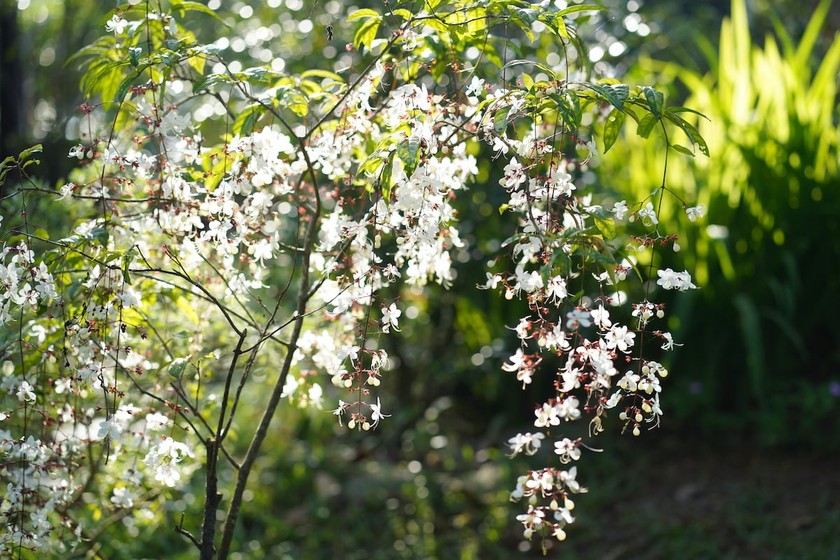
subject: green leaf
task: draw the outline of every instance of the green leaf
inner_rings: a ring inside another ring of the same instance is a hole
[[[366,158],[358,167],[356,173],[357,175],[370,174],[378,170],[383,161],[382,152],[377,150]]]
[[[175,379],[180,379],[186,367],[189,363],[189,358],[177,358],[170,363],[168,367],[168,371],[171,376],[177,378]]]
[[[237,77],[242,77],[253,83],[269,84],[283,76],[280,73],[263,67],[250,67],[237,73]]]
[[[694,114],[700,116],[708,121],[712,120],[708,116],[698,111],[691,108],[685,107],[670,107],[668,110],[672,113],[677,113],[686,112]]]
[[[88,234],[89,238],[93,239],[99,242],[102,247],[107,247],[109,239],[109,233],[107,228],[100,226],[90,229]]]
[[[33,237],[43,239],[49,240],[50,238],[48,231],[42,228],[37,228],[33,233]]]
[[[656,118],[660,118],[662,116],[662,112],[664,105],[664,98],[663,94],[648,86],[644,86],[642,91],[647,101],[650,111]]]
[[[531,65],[536,67],[545,72],[552,79],[554,78],[555,74],[553,70],[545,64],[531,60],[523,59],[518,59],[510,61],[501,68],[502,70],[513,67],[521,65]]]
[[[357,49],[362,46],[366,46],[369,48],[375,38],[381,22],[381,17],[367,19],[357,31],[354,37],[354,44]]]
[[[391,152],[387,160],[383,166],[380,176],[380,185],[383,197],[387,200],[390,198],[392,173],[393,171],[393,163],[395,152]]]
[[[689,156],[694,157],[695,155],[691,150],[684,146],[677,144],[672,144],[671,146],[674,150],[678,152]]]
[[[406,176],[410,178],[416,168],[419,158],[420,140],[414,136],[410,138],[401,140],[397,146],[397,155],[405,166]]]
[[[374,10],[366,8],[357,10],[348,16],[347,21],[350,22],[365,18],[381,18],[380,14]]]
[[[604,153],[608,152],[617,139],[626,120],[626,115],[623,111],[614,108],[607,117],[604,129],[603,137],[604,145]]]
[[[404,9],[394,9],[391,13],[402,18],[407,21],[412,19],[413,15],[410,10]]]
[[[554,26],[559,36],[560,36],[568,40],[570,39],[570,35],[566,26],[565,21],[562,15],[556,14],[553,20]]]
[[[533,22],[537,20],[538,14],[537,10],[530,8],[516,8],[514,11],[518,18],[522,20],[526,24],[530,27]]]
[[[686,135],[692,145],[696,145],[702,154],[709,156],[708,146],[696,127],[678,115],[669,110],[664,113],[665,117],[681,128],[681,129]]]
[[[198,92],[205,91],[203,90],[211,91],[213,87],[219,84],[224,84],[228,85],[234,83],[235,81],[232,77],[226,74],[217,74],[209,74],[198,79],[193,86],[193,91]]]
[[[639,124],[637,128],[637,134],[643,138],[648,138],[651,132],[656,125],[660,121],[654,115],[650,114],[646,114],[642,119]]]
[[[594,91],[614,107],[623,110],[624,106],[624,101],[629,97],[629,87],[625,84],[605,84],[583,83],[583,86]]]
[[[139,65],[139,61],[142,54],[142,47],[129,47],[128,49],[129,57],[129,61],[132,67],[137,68]]]
[[[118,105],[122,103],[125,97],[132,85],[137,76],[137,75],[133,73],[123,79],[118,88],[116,94],[114,98],[114,102]]]
[[[580,12],[589,11],[607,11],[607,9],[603,7],[598,6],[586,5],[574,5],[561,10],[556,14],[559,16],[565,16]]]
[[[314,77],[326,79],[331,79],[335,81],[340,83],[344,83],[344,79],[340,75],[333,72],[321,69],[312,69],[303,72],[300,76],[301,79],[305,79],[307,78]]]
[[[0,165],[0,186],[4,184],[6,176],[15,166],[15,158],[9,155]]]
[[[566,90],[559,94],[554,94],[550,97],[556,104],[556,109],[562,115],[563,120],[570,129],[577,129],[580,123],[581,108],[579,98],[576,93],[571,90]]]
[[[433,17],[431,18],[426,18],[422,19],[422,24],[438,31],[442,33],[449,33],[450,29],[449,25],[439,19]]]
[[[131,284],[131,278],[130,280],[129,270],[134,257],[133,256],[133,251],[134,247],[133,247],[122,256],[122,273],[123,279],[126,284]]]
[[[284,87],[280,87],[276,93],[276,97],[282,106],[287,108],[300,117],[306,116],[309,111],[309,106],[307,97],[299,91],[295,89]]]
[[[520,79],[522,83],[525,88],[530,90],[534,84],[534,80],[533,79],[529,74],[525,73],[523,73],[520,77]]]
[[[254,131],[257,122],[266,109],[261,104],[252,104],[240,112],[237,116],[232,126],[232,130],[234,134],[249,134]]]
[[[182,17],[186,11],[195,11],[203,13],[210,16],[227,27],[230,27],[216,12],[200,2],[191,1],[185,0],[187,1],[177,1],[172,3],[172,11],[179,11]]]
[[[20,152],[18,159],[22,161],[28,158],[35,153],[43,153],[43,144],[36,144]],[[4,165],[14,158],[8,157],[3,163]]]
[[[503,133],[506,129],[509,123],[508,119],[511,108],[511,106],[505,106],[495,112],[493,119],[494,128],[498,134]]]
[[[24,170],[32,165],[36,165],[40,164],[40,160],[35,159],[31,159],[24,162],[21,166],[21,170]]]
[[[614,239],[616,236],[616,228],[614,220],[610,219],[604,219],[597,216],[593,216],[594,223],[599,232],[602,234],[605,239],[610,240]]]

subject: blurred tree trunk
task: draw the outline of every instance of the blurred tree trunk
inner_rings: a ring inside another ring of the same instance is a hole
[[[25,120],[22,108],[23,92],[23,82],[16,0],[0,0],[0,159],[19,151],[19,144],[23,131]]]

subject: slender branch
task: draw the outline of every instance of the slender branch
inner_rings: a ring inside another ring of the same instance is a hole
[[[302,257],[297,307],[293,330],[289,340],[289,346],[282,366],[280,375],[276,381],[271,395],[249,447],[238,474],[234,491],[224,524],[222,538],[218,551],[218,559],[226,560],[229,554],[235,528],[249,476],[266,436],[273,417],[281,399],[286,380],[291,369],[298,340],[302,332],[307,305],[310,298],[309,287],[309,278],[311,249],[316,241],[318,220],[321,209],[321,203],[315,178],[314,168],[311,164],[306,148],[301,147],[303,154],[309,166],[309,172],[312,176],[315,196],[316,209],[307,225],[303,246],[307,248]]]

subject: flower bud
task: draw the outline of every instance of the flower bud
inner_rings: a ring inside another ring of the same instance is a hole
[[[639,436],[641,432],[639,427],[637,424],[635,427],[634,425],[633,434],[635,436]]]

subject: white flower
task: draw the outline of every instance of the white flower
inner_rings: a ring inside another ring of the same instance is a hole
[[[581,416],[581,412],[579,408],[579,400],[574,397],[568,397],[555,406],[558,416],[568,421],[577,419]]]
[[[74,157],[80,160],[85,157],[86,149],[83,145],[74,145],[70,150],[67,157]]]
[[[577,308],[567,313],[566,328],[575,330],[581,328],[589,327],[591,324],[591,316],[588,311]]]
[[[348,405],[343,400],[339,400],[339,406],[331,412],[334,415],[338,416],[339,424],[342,425],[341,416],[347,411]]]
[[[117,508],[131,508],[134,504],[134,495],[127,487],[115,487],[113,491],[113,495],[110,500]]]
[[[647,226],[654,225],[658,225],[658,220],[654,209],[652,203],[648,202],[645,207],[638,211],[638,217],[642,220],[643,224]]]
[[[604,405],[605,408],[610,409],[615,407],[620,401],[622,397],[621,391],[617,391],[613,393],[606,403]]]
[[[549,278],[546,291],[549,301],[556,303],[562,302],[568,295],[565,279],[560,275]]]
[[[599,274],[592,274],[593,278],[600,284],[604,284],[609,286],[613,284],[612,280],[609,275],[608,271],[604,271]]]
[[[381,411],[381,405],[379,397],[377,397],[377,403],[368,405],[371,410],[371,417],[372,423],[371,427],[374,428],[376,427],[381,419],[386,418],[391,416],[390,414],[386,414]]]
[[[509,359],[509,363],[504,363],[501,368],[503,371],[512,372],[516,372],[517,381],[523,381],[523,387],[532,382],[532,377],[536,365],[533,361],[530,356],[525,355],[520,347]]]
[[[54,384],[54,389],[57,394],[61,394],[65,392],[69,392],[72,386],[72,382],[70,378],[61,378],[56,380]]]
[[[170,419],[166,416],[157,412],[152,412],[154,413],[147,414],[145,418],[145,431],[159,431],[169,425]]]
[[[478,289],[496,289],[499,282],[503,280],[502,276],[499,274],[493,274],[489,272],[486,273],[487,279],[486,283],[482,285],[478,285]]]
[[[626,216],[628,209],[626,203],[627,202],[623,200],[616,203],[613,207],[612,212],[615,216],[615,220],[623,220]]]
[[[188,446],[184,444],[167,437],[160,443],[152,447],[147,454],[143,461],[147,466],[154,471],[154,479],[170,487],[174,487],[181,477],[180,473],[175,465],[179,463],[186,457],[194,457],[194,455]]]
[[[673,350],[675,346],[682,346],[682,344],[678,344],[674,342],[671,332],[663,332],[659,335],[665,340],[661,347],[664,350],[669,351]]]
[[[381,308],[382,316],[382,332],[389,333],[392,327],[395,331],[399,331],[398,324],[398,320],[401,315],[401,311],[397,307],[393,302],[388,308]]]
[[[657,284],[667,290],[674,289],[681,291],[685,291],[689,289],[695,289],[698,287],[692,283],[690,275],[687,271],[677,272],[669,268],[662,270],[658,270],[657,273],[660,278],[657,280]]]
[[[526,539],[530,539],[535,529],[539,528],[543,523],[544,513],[541,509],[536,509],[532,506],[529,506],[528,512],[517,516],[517,520],[523,523],[525,527],[523,534]]]
[[[498,137],[494,137],[492,149],[495,151],[494,157],[500,156],[498,155],[502,154],[506,154],[509,150],[507,143]]]
[[[512,457],[523,451],[527,455],[533,455],[539,450],[542,441],[545,437],[543,433],[539,432],[532,434],[528,432],[526,433],[520,433],[507,441],[512,450],[511,457]]]
[[[586,493],[587,489],[581,486],[576,480],[576,467],[572,467],[567,471],[560,471],[560,481],[564,483],[569,490],[574,493]]]
[[[555,442],[555,452],[560,458],[561,463],[566,464],[573,460],[577,460],[581,457],[581,452],[577,443],[567,438],[565,438],[560,441]]]
[[[629,331],[626,326],[614,325],[605,336],[605,340],[608,349],[612,349],[616,348],[623,352],[627,352],[629,347],[632,347],[634,343],[635,333]]]
[[[686,209],[686,213],[688,218],[691,222],[695,222],[698,218],[702,218],[705,214],[706,208],[702,205],[698,205],[694,207],[690,207]]]
[[[349,357],[351,361],[351,363],[355,363],[355,361],[358,357],[358,353],[360,349],[360,346],[350,345],[342,345],[338,350],[338,359],[341,361]]]
[[[484,91],[484,85],[485,83],[483,79],[479,79],[477,76],[473,76],[472,80],[466,89],[465,92],[467,96],[477,96]]]
[[[531,321],[527,317],[521,319],[516,328],[514,329],[517,334],[517,337],[521,340],[528,340],[531,336],[529,332],[531,325]]]
[[[107,438],[113,439],[117,437],[123,431],[120,425],[112,419],[107,420],[100,421],[97,437],[102,439]]]
[[[61,196],[57,200],[64,200],[74,193],[73,192],[76,187],[75,183],[68,183],[60,187],[59,191]]]
[[[107,21],[105,25],[106,31],[115,33],[115,35],[119,35],[123,33],[128,24],[129,23],[118,14],[114,14],[111,19]]]
[[[610,327],[612,323],[609,318],[609,312],[601,306],[590,311],[590,313],[596,325],[602,329],[606,329]]]
[[[36,400],[36,395],[32,386],[25,380],[20,383],[16,395],[21,402],[25,402],[34,403]]]
[[[629,371],[618,381],[617,385],[622,389],[628,392],[635,392],[638,388],[638,383],[641,377],[631,371]]]

